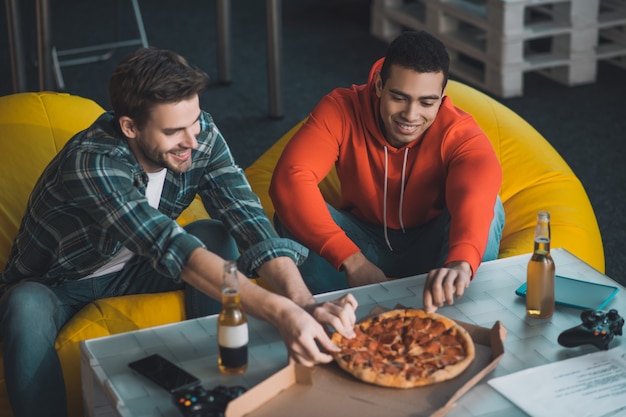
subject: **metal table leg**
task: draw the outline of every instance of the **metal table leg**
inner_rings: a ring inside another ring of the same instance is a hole
[[[281,8],[281,0],[266,0],[267,41],[269,107],[269,116],[273,118],[280,118],[284,116],[283,110],[281,84],[282,19]],[[39,90],[54,90],[51,30],[49,0],[37,0],[37,37],[39,80]],[[230,67],[231,30],[230,26],[231,14],[231,7],[230,0],[217,0],[218,23],[218,80],[222,83],[228,83],[232,82]],[[17,5],[17,0],[7,0],[7,8]],[[13,61],[19,64],[19,59]]]
[[[21,15],[19,9],[19,4],[18,0],[5,0],[8,33],[10,62],[11,60],[12,83],[14,93],[23,92],[27,90],[27,82],[25,68],[24,48],[21,25]]]
[[[231,47],[231,0],[217,0],[217,44],[218,66],[217,70],[218,78],[218,82],[221,84],[229,84],[232,82],[230,53]]]
[[[282,59],[281,55],[282,49],[282,9],[281,0],[266,0],[267,39],[268,86],[269,94],[269,116],[272,118],[281,118],[284,116],[282,99],[281,82],[281,75]]]
[[[36,0],[37,30],[37,46],[38,64],[39,86],[41,91],[56,89],[53,77],[53,70],[52,47],[51,32],[50,11],[49,0]]]
[[[281,71],[282,29],[281,0],[266,0],[267,49],[269,112],[270,118],[280,118],[284,116],[283,110],[281,86]],[[231,67],[231,0],[217,0],[217,52],[218,66],[217,71],[219,84],[228,84],[232,82]]]

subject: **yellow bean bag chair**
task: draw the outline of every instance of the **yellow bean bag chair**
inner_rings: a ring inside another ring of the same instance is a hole
[[[36,181],[47,164],[71,136],[90,125],[104,110],[91,100],[66,94],[48,92],[16,94],[0,97],[0,270],[4,269],[12,243],[20,224],[31,191]],[[66,386],[69,416],[76,417],[83,416],[80,371],[79,344],[81,340],[185,320],[184,300],[182,290],[169,293],[125,296],[99,300],[87,306],[68,322],[57,337],[56,346],[63,368]],[[198,198],[178,219],[181,226],[199,218],[209,218]],[[0,415],[9,417],[12,413],[6,392],[3,362],[0,355]]]
[[[537,211],[545,209],[551,212],[551,247],[556,248],[565,248],[572,253],[603,273],[605,267],[603,246],[595,215],[583,186],[567,164],[549,143],[531,126],[513,111],[486,95],[466,85],[450,80],[446,91],[455,105],[473,115],[492,143],[503,170],[503,181],[500,194],[505,209],[506,219],[499,254],[501,258],[532,252]],[[274,208],[268,193],[272,173],[279,157],[286,144],[300,126],[301,122],[287,133],[245,171],[252,187],[260,197],[265,210],[272,220],[274,215]],[[340,184],[334,168],[319,185],[326,200],[331,204],[339,202]]]

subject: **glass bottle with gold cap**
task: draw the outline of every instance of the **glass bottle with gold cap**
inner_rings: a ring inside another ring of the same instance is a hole
[[[527,280],[526,311],[528,316],[538,318],[548,318],[553,315],[555,307],[555,265],[550,253],[550,242],[551,238],[550,223],[550,214],[547,210],[538,212],[534,241],[534,248],[533,253],[527,267]]]
[[[248,363],[248,327],[246,317],[241,305],[236,263],[232,261],[226,261],[224,265],[224,275],[221,298],[222,304],[222,308],[218,318],[218,348],[219,346],[218,364],[220,372],[227,374],[241,374],[246,371]]]

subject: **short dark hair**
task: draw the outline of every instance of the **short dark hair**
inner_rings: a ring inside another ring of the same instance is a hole
[[[175,103],[190,98],[204,90],[208,85],[209,77],[206,73],[189,65],[183,57],[172,51],[151,47],[139,49],[121,61],[112,74],[109,84],[109,99],[117,121],[122,116],[131,117],[139,128],[143,128],[149,119],[151,110],[155,105],[165,103]]]
[[[450,59],[446,47],[439,39],[427,32],[423,31],[405,31],[392,41],[387,50],[381,71],[381,77],[383,86],[390,75],[392,65],[395,65],[422,73],[433,73],[442,72],[444,77],[442,89],[446,86],[448,80],[449,74]]]

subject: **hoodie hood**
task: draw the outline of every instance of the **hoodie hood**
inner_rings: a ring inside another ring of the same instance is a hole
[[[367,83],[362,85],[352,86],[356,90],[359,103],[363,111],[371,116],[362,119],[365,129],[370,133],[369,137],[375,140],[382,146],[387,145],[383,132],[379,111],[380,105],[380,99],[376,93],[376,74],[381,71],[384,58],[380,58],[373,65],[370,70]]]

